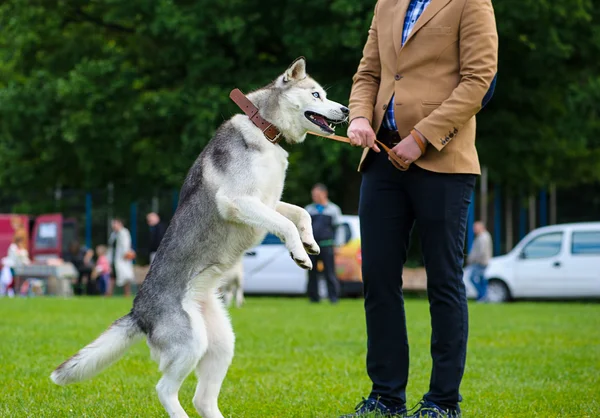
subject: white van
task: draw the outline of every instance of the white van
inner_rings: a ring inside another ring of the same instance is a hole
[[[484,274],[488,279],[488,299],[492,302],[501,302],[521,298],[553,298],[557,299],[578,298],[600,298],[600,222],[553,225],[536,229],[524,237],[508,254],[492,258]],[[468,296],[473,297],[476,293],[470,281],[470,268],[466,268],[464,276]]]

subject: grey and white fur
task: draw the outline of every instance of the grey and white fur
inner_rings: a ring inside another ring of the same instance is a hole
[[[308,253],[317,254],[320,250],[313,236],[310,216],[304,209],[281,201],[289,154],[279,145],[271,143],[246,115],[238,114],[222,124],[190,169],[181,190],[179,204],[129,313],[116,321],[99,337],[52,371],[51,378],[59,386],[91,378],[120,358],[130,346],[145,336],[153,359],[158,362],[162,376],[156,387],[160,401],[170,416],[179,418],[188,416],[179,402],[178,392],[184,380],[194,370],[199,380],[192,403],[203,418],[223,418],[218,406],[219,392],[234,354],[234,335],[228,314],[217,293],[222,275],[241,259],[245,251],[261,242],[268,231],[282,238],[296,264],[305,269],[313,268]],[[292,63],[288,69],[270,84],[249,94],[248,98],[259,108],[261,116],[278,127],[288,144],[302,143],[309,131],[333,134],[331,124],[345,122],[349,110],[341,104],[328,100],[322,87],[306,73],[306,61],[301,57]]]

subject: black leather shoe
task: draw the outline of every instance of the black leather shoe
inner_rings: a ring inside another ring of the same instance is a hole
[[[462,418],[460,408],[454,409],[444,409],[432,402],[423,400],[415,407],[414,413],[411,409],[410,415],[407,416],[407,418]]]
[[[355,408],[355,412],[351,414],[343,415],[339,418],[368,417],[366,416],[375,417],[381,417],[406,418],[406,408],[404,405],[400,406],[393,406],[389,407],[377,400],[370,398],[366,399],[363,399]]]

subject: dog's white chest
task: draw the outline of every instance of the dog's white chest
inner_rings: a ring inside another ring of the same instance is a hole
[[[273,145],[274,150],[270,150],[262,155],[257,160],[256,168],[254,175],[260,199],[269,206],[274,206],[276,202],[280,200],[283,191],[287,167],[288,167],[287,154],[280,146]]]

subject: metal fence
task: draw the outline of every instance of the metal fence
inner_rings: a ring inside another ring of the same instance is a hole
[[[57,190],[22,192],[18,196],[5,193],[0,195],[0,213],[20,213],[34,216],[46,213],[62,213],[65,218],[74,218],[77,222],[79,240],[90,247],[107,243],[110,232],[110,219],[115,216],[121,218],[131,233],[133,246],[138,254],[137,263],[146,264],[148,259],[149,228],[146,222],[146,214],[152,211],[159,213],[162,221],[168,223],[176,210],[178,198],[178,190],[159,190],[132,198],[129,192],[116,189],[110,184],[106,188],[88,191],[84,190]],[[564,190],[553,190],[552,186],[533,194],[526,194],[508,190],[497,184],[485,184],[485,175],[479,179],[469,210],[469,220],[466,253],[469,249],[473,238],[471,226],[474,220],[483,219],[494,238],[494,254],[498,255],[507,252],[528,232],[540,226],[554,223],[592,221],[600,221],[600,185],[592,184]],[[413,244],[409,254],[409,263],[422,264],[418,234],[413,234]]]
[[[133,199],[126,193],[120,192],[110,185],[103,189],[87,191],[83,190],[73,190],[41,191],[21,193],[17,196],[0,196],[0,213],[18,213],[35,216],[47,213],[60,213],[66,218],[74,218],[77,223],[77,235],[80,242],[88,247],[93,248],[98,245],[107,243],[110,232],[110,222],[113,217],[120,217],[132,234],[132,245],[138,254],[136,262],[144,264],[148,261],[149,228],[146,222],[146,214],[152,211],[158,212],[162,221],[168,223],[176,210],[178,198],[178,190],[159,190],[149,196]]]

